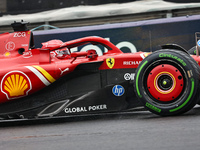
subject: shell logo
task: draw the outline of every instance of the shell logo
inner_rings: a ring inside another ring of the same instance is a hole
[[[23,96],[28,95],[28,93],[32,88],[32,86],[30,80],[26,74],[20,71],[12,71],[8,73],[2,78],[1,85],[1,91],[6,95],[8,99],[13,99],[18,98]]]

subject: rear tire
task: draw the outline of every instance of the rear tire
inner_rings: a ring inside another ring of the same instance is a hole
[[[195,46],[190,49],[188,51],[190,55],[196,55],[196,46]],[[199,49],[199,53],[200,55],[200,51]]]
[[[193,58],[186,54],[176,50],[160,50],[153,53],[143,60],[140,64],[136,71],[135,89],[136,94],[146,108],[150,111],[156,114],[163,116],[168,116],[181,114],[186,112],[192,108],[198,102],[199,98],[200,84],[199,80],[200,74],[200,70],[198,65]]]

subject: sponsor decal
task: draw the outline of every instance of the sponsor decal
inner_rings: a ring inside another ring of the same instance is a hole
[[[15,43],[11,41],[9,42],[5,45],[6,50],[10,51],[14,50],[15,47]]]
[[[21,46],[26,47],[29,45],[27,44],[21,44]]]
[[[103,105],[96,105],[85,107],[74,107],[70,108],[66,107],[64,110],[64,112],[68,114],[71,113],[75,113],[88,112],[93,111],[106,110],[107,109],[107,105],[105,104],[101,104]]]
[[[147,102],[146,102],[145,106],[159,113],[161,112],[161,109],[158,108]]]
[[[143,60],[145,57],[144,53],[140,54],[140,55],[142,58]]]
[[[10,52],[7,52],[3,55],[7,57],[10,56]]]
[[[139,65],[141,61],[123,61],[123,65]]]
[[[23,58],[28,58],[32,57],[32,52],[30,51],[26,51],[28,52],[23,52]]]
[[[116,96],[122,96],[124,94],[125,90],[123,86],[119,85],[115,85],[112,89],[112,93]]]
[[[85,112],[89,111],[85,108],[87,107],[75,107],[71,108],[65,108],[65,113],[75,113]]]
[[[47,86],[54,82],[55,81],[56,81],[46,70],[39,66],[26,66],[26,68],[27,68],[33,72],[43,83]]]
[[[146,52],[139,55],[143,58],[143,59],[152,53],[150,52],[146,53],[148,52]]]
[[[28,93],[32,88],[31,82],[28,76],[24,73],[20,71],[10,71],[12,72],[8,72],[2,79],[1,84],[1,89],[2,93],[4,93],[7,97],[7,99],[12,99],[17,98],[28,95]]]
[[[183,61],[183,60],[178,57],[171,54],[161,53],[160,52],[159,57],[166,57],[174,59],[178,61],[184,66],[188,65]]]
[[[26,37],[26,32],[15,32],[13,37]]]
[[[194,75],[193,74],[192,70],[188,70],[187,73],[189,78],[190,78]]]
[[[65,63],[69,61],[64,60],[62,60],[64,61],[59,61],[54,63],[58,64],[62,63],[60,64]]]
[[[63,70],[60,68],[58,69],[61,71],[61,75],[60,73],[61,76],[64,72],[69,71],[69,68],[67,68]]]
[[[127,80],[134,80],[135,76],[135,73],[127,73],[124,75],[124,79]]]
[[[112,69],[115,63],[115,59],[113,58],[107,58],[106,61],[107,66],[111,69]]]

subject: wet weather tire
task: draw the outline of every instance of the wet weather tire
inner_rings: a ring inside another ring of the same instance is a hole
[[[199,98],[200,84],[199,80],[200,72],[199,66],[191,56],[185,54],[175,50],[160,50],[153,53],[143,60],[140,64],[136,71],[135,89],[136,94],[145,107],[150,111],[156,114],[163,116],[168,116],[181,114],[186,112],[192,108],[198,102]]]

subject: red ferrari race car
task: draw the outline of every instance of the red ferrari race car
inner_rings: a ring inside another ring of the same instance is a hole
[[[50,118],[81,115],[100,114],[130,111],[139,106],[143,106],[152,112],[162,116],[177,115],[186,112],[199,102],[199,96],[200,86],[199,81],[200,70],[198,64],[200,61],[200,57],[196,55],[191,56],[182,47],[175,45],[164,45],[162,49],[152,53],[140,52],[134,53],[124,53],[109,41],[99,37],[86,37],[66,42],[58,40],[53,40],[43,43],[41,48],[34,48],[34,44],[32,32],[28,30],[26,22],[16,22],[12,24],[15,33],[5,33],[0,35],[0,70],[0,80],[1,84],[0,99],[0,117],[2,121],[12,119],[31,119]],[[71,48],[77,47],[88,43],[98,45],[102,45],[108,49],[102,56],[98,56],[95,50],[89,50],[86,52],[70,52]]]

